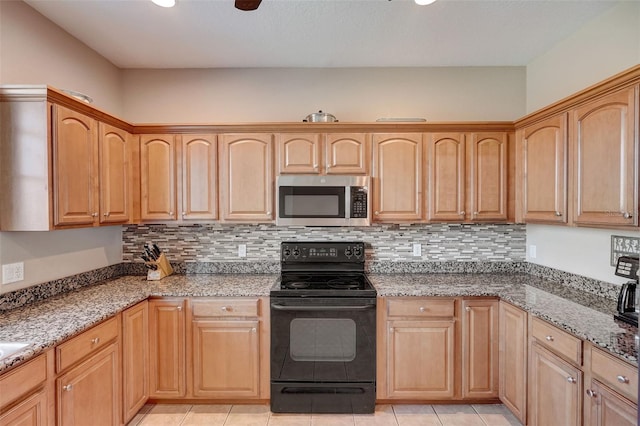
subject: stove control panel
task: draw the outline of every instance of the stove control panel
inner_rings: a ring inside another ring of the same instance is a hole
[[[295,263],[318,262],[364,262],[365,254],[364,243],[360,242],[281,242],[281,260],[284,262]]]

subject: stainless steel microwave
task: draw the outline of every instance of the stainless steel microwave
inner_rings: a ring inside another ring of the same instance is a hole
[[[277,177],[276,206],[276,225],[330,226],[370,226],[371,209],[370,205],[369,188],[370,178],[366,176],[350,176],[290,175]]]

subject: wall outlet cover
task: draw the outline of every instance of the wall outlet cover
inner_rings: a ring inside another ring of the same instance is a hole
[[[247,251],[246,244],[239,244],[238,247],[238,257],[244,258],[247,255]]]
[[[413,243],[413,256],[421,256],[421,244],[419,243]]]
[[[2,265],[2,284],[8,284],[18,282],[24,280],[24,262],[18,262],[16,263]]]

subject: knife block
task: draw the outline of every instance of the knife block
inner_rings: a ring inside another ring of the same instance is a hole
[[[167,259],[164,253],[161,253],[158,259],[154,261],[147,262],[147,264],[155,264],[158,268],[155,270],[149,270],[147,274],[147,280],[159,280],[165,277],[170,275],[174,272],[169,261]]]

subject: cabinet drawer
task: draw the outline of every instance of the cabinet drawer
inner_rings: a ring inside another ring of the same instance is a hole
[[[114,317],[88,330],[60,345],[56,346],[56,372],[60,372],[102,347],[118,336],[118,324],[117,317]]]
[[[455,299],[444,299],[405,298],[401,299],[388,299],[387,304],[388,316],[394,316],[405,317],[409,316],[418,317],[453,317],[455,312],[454,303],[455,305]]]
[[[635,402],[637,402],[638,390],[638,379],[637,370],[635,367],[615,358],[599,349],[593,347],[591,358],[591,368],[592,374],[608,386]]]
[[[533,318],[532,325],[532,335],[539,343],[578,365],[581,365],[582,359],[582,340],[555,327],[537,318]]]
[[[193,317],[258,317],[260,300],[256,298],[226,298],[222,299],[204,299],[192,300],[192,307]]]
[[[0,376],[0,408],[5,406],[10,403],[25,395],[45,382],[47,378],[46,355],[41,355],[36,358]]]

